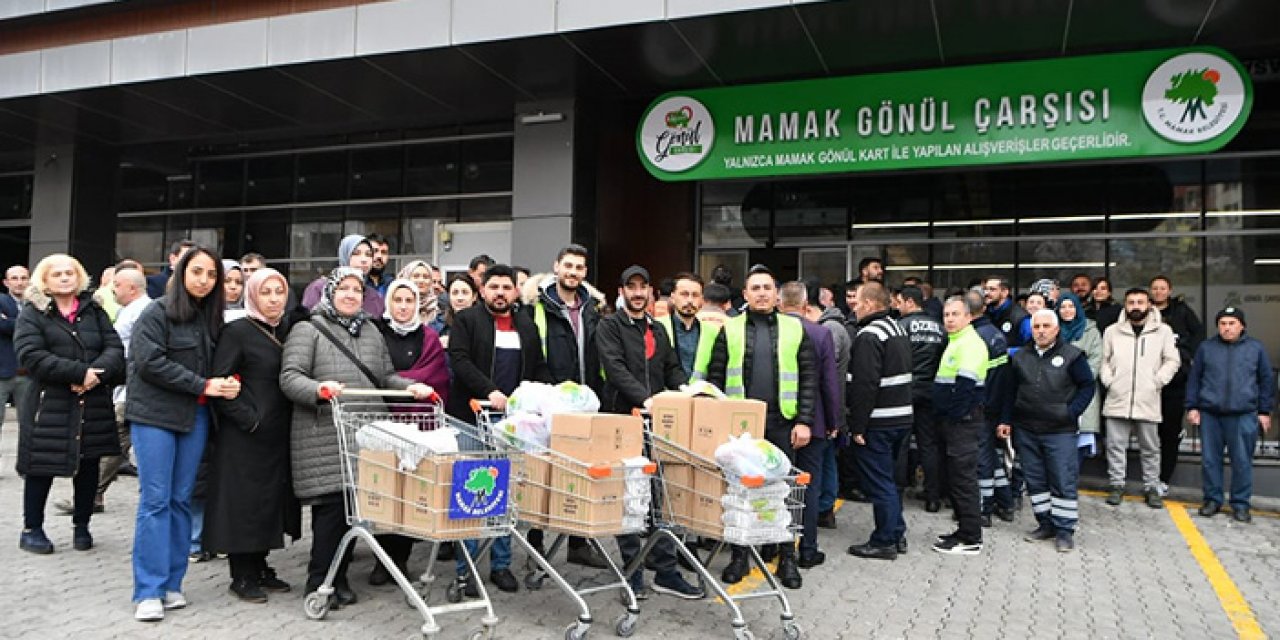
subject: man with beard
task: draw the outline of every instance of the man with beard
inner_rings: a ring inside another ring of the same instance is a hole
[[[1144,493],[1147,505],[1152,508],[1163,508],[1159,477],[1161,453],[1157,427],[1161,419],[1161,389],[1171,381],[1179,369],[1181,360],[1173,331],[1151,312],[1151,299],[1146,289],[1134,288],[1126,292],[1124,302],[1126,320],[1108,327],[1105,333],[1100,378],[1107,393],[1102,411],[1107,427],[1106,442],[1110,488],[1107,503],[1114,506],[1122,503],[1127,465],[1126,452],[1131,432],[1137,431],[1140,448]]]
[[[706,379],[724,390],[728,398],[749,398],[763,401],[767,404],[765,438],[780,449],[801,469],[818,468],[822,462],[810,458],[822,453],[809,446],[818,393],[815,351],[798,318],[777,313],[778,289],[772,272],[764,265],[756,265],[749,271],[743,294],[747,301],[747,312],[728,320],[716,337],[705,372]],[[779,562],[775,573],[783,586],[789,589],[799,589],[803,582],[797,565],[794,543],[778,545]],[[734,547],[730,562],[722,572],[722,581],[728,584],[739,583],[749,570],[746,549]]]
[[[1180,294],[1174,297],[1170,278],[1161,275],[1151,279],[1150,290],[1152,305],[1160,311],[1161,319],[1174,333],[1177,349],[1181,358],[1181,366],[1171,381],[1161,391],[1161,419],[1158,431],[1161,448],[1160,472],[1161,490],[1163,496],[1176,467],[1183,433],[1183,407],[1186,397],[1187,379],[1192,365],[1193,357],[1204,338],[1204,326],[1200,319]]]
[[[1070,282],[1070,288],[1080,301],[1084,302],[1088,301],[1093,287],[1093,281],[1091,277],[1083,273],[1079,273],[1074,275]]]
[[[606,378],[601,396],[602,411],[627,414],[638,408],[648,409],[653,395],[662,391],[676,389],[688,379],[662,326],[645,313],[652,294],[647,269],[633,264],[622,273],[618,293],[625,301],[623,310],[600,321],[595,341]],[[702,598],[703,591],[687,582],[677,569],[674,547],[668,538],[656,543],[649,556],[656,573],[653,585],[654,591],[686,599]],[[624,565],[629,564],[643,546],[638,534],[625,534],[617,538]],[[637,598],[643,598],[646,591],[641,568],[627,578]]]
[[[367,283],[381,295],[385,296],[387,287],[390,283],[390,278],[385,277],[384,273],[389,259],[389,241],[378,233],[368,234],[366,238],[372,248],[372,266],[367,275]]]
[[[508,266],[499,264],[488,268],[484,276],[483,305],[475,305],[457,314],[451,329],[448,352],[453,374],[451,391],[448,401],[448,414],[470,423],[476,418],[469,404],[471,399],[487,400],[495,411],[505,411],[508,397],[524,379],[550,383],[550,375],[543,357],[537,330],[532,321],[522,314],[512,313],[512,306],[517,296],[514,271]],[[502,591],[511,592],[518,590],[518,582],[509,568],[511,560],[510,536],[495,539],[492,549],[490,581]],[[469,577],[465,560],[458,554],[458,574],[462,592],[469,597],[479,597],[474,575]],[[470,540],[465,542],[472,553],[477,549],[476,541]]]
[[[1020,330],[1023,319],[1027,316],[1027,312],[1011,296],[1010,282],[1005,277],[992,275],[988,277],[983,284],[983,291],[986,304],[986,316],[1005,336],[1008,347],[1018,347],[1022,342]]]
[[[693,372],[695,359],[703,332],[699,315],[703,305],[703,281],[701,277],[687,272],[677,273],[673,280],[673,288],[669,303],[674,313],[656,319],[666,332],[670,344],[675,350],[686,377],[691,376]]]

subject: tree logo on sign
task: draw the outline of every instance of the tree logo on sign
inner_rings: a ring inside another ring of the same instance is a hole
[[[1192,144],[1210,141],[1226,133],[1234,127],[1245,113],[1247,98],[1246,80],[1233,64],[1220,56],[1207,52],[1195,52],[1176,55],[1159,65],[1148,78],[1144,87],[1142,109],[1146,122],[1157,135],[1172,142]]]

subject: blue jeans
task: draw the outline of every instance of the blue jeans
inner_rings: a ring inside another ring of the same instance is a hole
[[[132,428],[134,451],[137,458],[140,491],[133,547],[134,601],[163,597],[166,592],[180,591],[187,568],[191,539],[191,500],[198,469],[208,436],[209,414],[205,406],[197,408],[195,422],[190,433],[181,433],[145,424],[134,423]]]
[[[1223,504],[1223,451],[1225,447],[1231,461],[1231,489],[1230,504],[1233,509],[1249,508],[1252,494],[1252,458],[1258,436],[1259,423],[1257,414],[1222,415],[1202,411],[1200,432],[1202,441],[1202,471],[1203,493],[1205,500]]]
[[[1009,480],[1004,467],[1004,442],[995,437],[995,424],[985,423],[982,431],[978,456],[978,482],[981,498],[983,515],[990,515],[997,506],[1008,511],[1014,508],[1014,503]]]
[[[511,549],[511,541],[509,535],[494,539],[490,554],[490,572],[508,569],[511,563],[512,554]],[[467,564],[463,555],[459,553],[456,560],[457,575],[462,576],[466,575],[468,571]],[[479,540],[464,540],[467,551],[474,557],[479,549]]]
[[[818,512],[824,512],[832,511],[838,496],[839,482],[836,453],[837,446],[837,440],[833,438],[827,441],[823,456],[822,476],[815,484],[819,493]]]
[[[902,513],[902,506],[894,476],[895,466],[895,454],[901,451],[902,444],[910,433],[910,426],[890,429],[869,429],[864,435],[866,445],[852,445],[856,452],[855,460],[864,479],[868,496],[873,506],[875,528],[870,537],[870,544],[877,547],[891,547],[904,537],[906,528]]]
[[[191,518],[191,532],[189,550],[189,554],[197,554],[202,552],[202,538],[205,508],[205,501],[202,499],[192,499],[190,506]]]
[[[1078,520],[1078,484],[1079,462],[1077,447],[1078,436],[1074,433],[1037,434],[1014,426],[1014,438],[1033,512],[1040,525],[1049,525],[1059,532],[1074,533]]]

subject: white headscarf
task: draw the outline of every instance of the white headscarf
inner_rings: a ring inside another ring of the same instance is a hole
[[[422,324],[422,320],[418,312],[412,314],[410,321],[402,323],[395,320],[392,315],[391,306],[393,295],[398,288],[407,288],[414,297],[413,308],[417,310],[420,304],[418,291],[416,285],[407,279],[397,278],[388,285],[384,299],[385,305],[383,317],[387,320],[388,324],[398,335],[403,336],[417,330]]]

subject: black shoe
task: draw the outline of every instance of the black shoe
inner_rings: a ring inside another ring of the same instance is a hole
[[[897,554],[902,555],[908,553],[908,542],[906,538],[900,538],[895,544],[895,550]]]
[[[825,553],[819,550],[804,550],[799,553],[799,557],[797,563],[800,568],[805,569],[809,569],[820,565],[824,563],[826,558]]]
[[[759,549],[759,554],[762,560],[766,563],[772,562],[778,555],[778,545],[774,544],[767,545],[762,545]]]
[[[1052,539],[1056,536],[1053,526],[1045,524],[1040,524],[1037,528],[1027,533],[1024,537],[1025,541],[1036,542]]]
[[[138,473],[136,466],[131,463],[126,462],[119,467],[117,471],[118,475],[137,477]]]
[[[662,573],[655,576],[652,587],[655,592],[673,596],[683,599],[694,600],[703,598],[705,594],[702,589],[687,582],[682,575],[677,572],[667,573]]]
[[[747,552],[735,550],[728,565],[722,571],[721,577],[723,584],[735,584],[741,581],[749,571],[747,556]]]
[[[925,508],[926,512],[932,513],[936,513],[940,511],[942,506],[941,501],[937,500],[926,500]]]
[[[848,554],[863,558],[887,560],[895,560],[898,554],[896,546],[875,546],[870,543],[858,545],[853,545],[848,548]]]
[[[73,549],[80,551],[86,551],[92,549],[94,542],[93,538],[88,529],[87,525],[83,525],[74,527],[73,540]]]
[[[189,560],[194,563],[202,563],[210,561],[214,558],[214,554],[207,551],[202,551],[198,552],[192,553],[189,556]]]
[[[452,561],[456,559],[455,544],[446,542],[441,544],[437,552],[436,557],[436,561]],[[542,552],[540,548],[538,552]]]
[[[589,544],[584,544],[583,546],[569,549],[567,553],[567,561],[570,563],[600,569],[610,568],[608,562],[598,550],[593,546]]]
[[[696,571],[691,561],[681,553],[677,553],[676,555],[679,566],[688,571]],[[700,557],[696,543],[692,541],[686,542],[686,548],[696,557]]]
[[[1210,500],[1206,500],[1198,510],[1199,515],[1205,517],[1211,517],[1215,515],[1220,511],[1221,505],[1215,501]]]
[[[519,582],[514,575],[509,569],[491,570],[490,577],[490,582],[501,591],[509,593],[517,592],[519,588]]]
[[[981,526],[984,528],[989,528],[993,526],[992,518],[990,514],[983,514],[981,517]]]
[[[845,500],[854,502],[869,503],[870,499],[860,490],[856,488],[850,488],[845,490],[842,494]]]
[[[1063,553],[1071,552],[1075,548],[1073,536],[1072,532],[1063,531],[1059,531],[1056,535],[1055,545],[1058,552]]]
[[[817,525],[819,528],[832,529],[837,529],[837,524],[834,512],[834,510],[829,510],[818,513]]]
[[[1153,487],[1147,489],[1145,492],[1145,501],[1147,506],[1153,509],[1162,509],[1164,505],[1162,496],[1160,494],[1158,489]]]
[[[1013,522],[1015,518],[1015,514],[1014,510],[997,507],[994,510],[994,515],[1001,520],[1005,522]]]
[[[1250,523],[1252,520],[1251,514],[1249,508],[1245,507],[1246,508],[1235,508],[1232,512],[1232,518],[1236,521],[1242,523]]]
[[[347,606],[352,605],[358,602],[358,596],[350,587],[348,583],[343,582],[334,584],[334,597],[338,606]]]
[[[781,556],[775,575],[783,587],[794,590],[801,588],[803,581],[793,555],[788,554]]]
[[[457,581],[457,587],[459,592],[464,596],[468,598],[479,598],[480,594],[477,582],[471,578],[469,574],[466,576],[458,576]]]
[[[246,578],[240,578],[233,581],[230,586],[230,591],[242,601],[253,603],[267,603],[268,597],[266,593],[257,582]]]
[[[20,549],[37,554],[51,554],[55,551],[53,545],[41,528],[36,528],[22,531],[20,538]]]
[[[275,570],[270,567],[266,567],[261,573],[259,577],[258,584],[264,591],[282,593],[291,591],[291,585],[278,577]]]
[[[389,572],[385,566],[380,562],[375,560],[375,565],[368,577],[368,584],[372,586],[380,586],[385,585],[392,580]]]
[[[637,569],[628,579],[628,584],[637,602],[649,599],[649,591],[643,579],[643,571]],[[627,605],[631,604],[624,599],[623,604]]]

